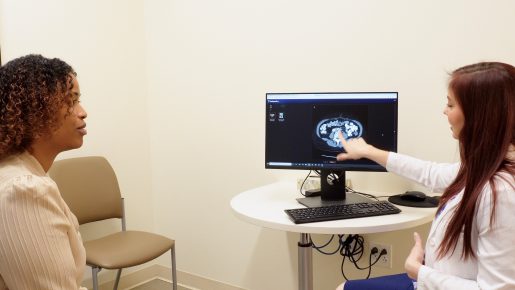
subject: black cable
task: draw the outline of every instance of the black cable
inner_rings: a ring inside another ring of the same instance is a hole
[[[370,278],[372,266],[378,263],[378,262],[383,255],[388,254],[381,252],[374,262],[372,262],[372,255],[377,253],[377,248],[375,252],[371,250],[369,254],[368,265],[367,267],[360,267],[357,263],[362,257],[364,253],[364,238],[359,235],[350,235],[343,241],[343,234],[340,239],[342,243],[341,255],[343,256],[341,266],[341,272],[344,279],[348,280],[344,272],[343,265],[344,267],[345,259],[347,258],[352,262],[357,269],[362,270],[368,270],[368,273],[365,279]],[[356,258],[357,254],[359,256]]]
[[[344,268],[343,270],[345,259],[345,255],[342,259],[341,266],[341,273],[345,280],[347,281],[349,280],[346,276],[344,272]]]
[[[368,273],[365,279],[369,279],[371,274],[372,266],[373,266],[378,263],[382,256],[387,254],[388,253],[384,250],[380,253],[374,262],[372,262],[372,256],[379,251],[375,248],[373,249],[371,249],[369,256],[369,266],[362,268],[357,265],[356,261],[355,261],[351,258],[350,257],[351,260],[355,266],[357,268],[361,270],[367,270],[368,268]],[[375,249],[375,253],[373,250]]]
[[[343,256],[348,257],[352,261],[359,261],[363,255],[364,249],[364,239],[362,236],[358,235],[348,235],[344,242],[343,240],[341,251],[340,254]],[[359,256],[357,259],[353,257],[357,256],[358,254]]]
[[[313,248],[317,251],[325,255],[332,255],[339,252],[342,257],[341,268],[341,273],[345,280],[349,280],[346,276],[343,269],[346,257],[350,260],[358,270],[368,270],[368,273],[365,279],[370,277],[372,268],[380,259],[385,253],[381,252],[378,256],[376,260],[372,262],[373,251],[371,250],[369,254],[368,265],[367,267],[361,267],[356,263],[363,257],[364,251],[364,238],[360,235],[349,235],[344,239],[345,235],[338,235],[338,247],[333,251],[324,251],[323,249],[329,245],[334,239],[335,235],[332,235],[329,240],[322,245],[319,246],[314,243],[310,234],[309,238]],[[346,192],[356,193],[376,200],[380,200],[376,196],[361,192],[356,191],[346,185],[345,188]],[[317,170],[310,170],[300,186],[300,191],[301,195],[306,196],[302,191],[303,188],[306,181],[309,177],[317,177],[310,174],[313,172],[318,175],[321,173]]]
[[[319,246],[314,243],[310,234],[309,238],[313,248],[317,251],[325,255],[332,255],[339,252],[342,257],[341,268],[341,273],[345,280],[349,280],[346,276],[343,269],[346,257],[347,257],[358,270],[368,270],[368,275],[364,278],[366,279],[370,278],[372,267],[377,264],[382,256],[388,254],[384,250],[379,254],[375,261],[372,262],[372,256],[378,252],[377,247],[370,250],[368,261],[368,266],[364,267],[360,267],[357,263],[363,256],[364,252],[364,240],[363,236],[359,235],[338,235],[338,245],[336,249],[332,252],[326,251],[321,250],[328,246],[334,239],[336,235],[331,235],[328,241],[323,244]]]
[[[343,268],[346,258],[349,258],[349,260],[356,260],[356,261],[360,259],[362,255],[363,239],[360,235],[348,235],[346,239],[344,240],[341,234],[340,239],[341,248],[340,253],[342,255],[341,272],[344,279],[348,280],[344,272]],[[361,255],[356,259],[352,258],[356,255]],[[354,245],[351,250],[352,243]]]
[[[369,262],[368,273],[366,279],[368,279],[370,277],[371,273],[372,265],[373,267],[372,260],[372,250],[369,255]],[[378,257],[374,264],[378,262],[380,258],[380,256],[378,256]]]
[[[304,179],[299,189],[299,191],[302,196],[306,196],[306,195],[302,190],[306,182],[309,177],[318,177],[319,175],[319,173],[315,170],[310,170]],[[318,175],[311,175],[312,172],[314,172]]]
[[[321,246],[317,246],[313,241],[311,238],[311,234],[310,236],[310,240],[312,244],[312,247],[317,251],[325,255],[332,255],[336,253],[340,250],[340,246],[338,244],[338,247],[332,252],[326,252],[322,250],[324,248],[330,244],[333,239],[334,239],[335,235],[332,235],[330,239],[323,245]]]
[[[304,179],[299,189],[299,191],[302,196],[306,196],[302,191],[302,190],[307,179],[309,178],[312,171],[310,170]]]
[[[348,192],[357,194],[376,200],[378,200],[377,196],[376,196],[366,193],[356,191],[353,189],[347,186],[346,187],[346,192]]]

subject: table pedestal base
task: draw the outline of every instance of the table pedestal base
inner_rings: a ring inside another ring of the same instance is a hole
[[[309,234],[305,233],[300,233],[300,239],[298,243],[298,274],[299,290],[313,290],[313,280],[312,257],[312,245]]]

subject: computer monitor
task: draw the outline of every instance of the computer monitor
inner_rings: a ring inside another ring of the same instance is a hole
[[[293,169],[316,170],[320,172],[321,191],[311,197],[298,199],[299,202],[309,207],[346,203],[355,203],[369,200],[361,196],[345,192],[345,171],[386,171],[384,167],[368,159],[337,161],[335,156],[344,150],[337,135],[340,130],[346,139],[361,137],[374,146],[389,151],[397,152],[397,128],[398,92],[348,92],[326,93],[266,93],[265,168],[272,169]]]

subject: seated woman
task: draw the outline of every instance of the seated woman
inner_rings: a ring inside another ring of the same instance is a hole
[[[380,150],[366,143],[363,139],[341,140],[346,152],[338,155],[338,160],[368,158],[384,166],[390,171],[418,182],[436,191],[444,191],[424,249],[420,237],[415,233],[415,244],[405,262],[406,274],[395,275],[362,280],[348,281],[336,288],[342,290],[374,290],[403,289],[460,290],[489,289],[502,290],[515,289],[515,182],[515,68],[509,64],[499,63],[479,63],[457,69],[451,75],[445,112],[451,127],[452,136],[458,140],[461,162],[457,164],[437,164],[420,160],[400,154]]]
[[[80,90],[74,69],[60,59],[49,59],[39,55],[28,55],[11,61],[0,68],[0,242],[0,290],[7,289],[15,290],[84,289],[80,285],[85,266],[85,252],[79,232],[77,220],[62,198],[56,185],[46,173],[60,152],[81,147],[86,132],[85,125],[86,112],[79,103]]]

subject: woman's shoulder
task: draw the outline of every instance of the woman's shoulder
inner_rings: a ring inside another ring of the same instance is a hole
[[[43,216],[47,218],[51,217],[54,221],[59,220],[67,223],[67,208],[65,203],[60,195],[57,185],[48,177],[29,174],[24,174],[15,176],[0,185],[0,211],[6,213],[1,218],[8,216],[15,217],[26,217],[21,224],[25,223],[25,226],[29,226],[36,220]]]
[[[13,167],[9,168],[0,168],[0,197],[10,196],[12,198],[27,196],[35,198],[51,198],[59,194],[57,186],[53,180],[49,176],[37,174],[19,167]]]
[[[15,175],[3,181],[0,185],[0,196],[4,197],[8,194],[11,198],[15,197],[19,197],[46,198],[52,198],[59,194],[58,189],[54,182],[48,177],[40,176],[36,175],[30,174],[23,174]]]
[[[509,173],[504,171],[499,171],[493,178],[493,186],[497,192],[503,192],[509,195],[510,192],[512,196],[515,194],[515,176]]]
[[[484,186],[480,197],[480,201],[477,208],[478,214],[478,218],[483,217],[489,220],[495,203],[495,208],[496,216],[499,217],[506,222],[513,223],[515,222],[515,211],[513,210],[515,207],[515,179],[513,175],[505,172],[498,172],[493,178],[491,183],[487,182]]]
[[[11,156],[5,159],[0,162],[0,194],[4,194],[15,191],[18,192],[30,192],[35,193],[39,192],[46,193],[57,187],[55,184],[44,171],[34,157],[25,152],[21,154]]]
[[[497,172],[493,177],[490,182],[488,182],[484,185],[481,193],[481,197],[483,201],[491,202],[495,193],[496,200],[511,201],[515,203],[515,177],[509,173],[503,172]]]

